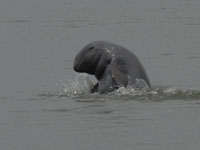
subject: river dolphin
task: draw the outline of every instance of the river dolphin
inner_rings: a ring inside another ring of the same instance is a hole
[[[105,93],[110,92],[120,87],[126,87],[130,85],[131,86],[135,84],[140,80],[144,81],[146,86],[150,88],[151,86],[147,75],[143,66],[139,60],[136,56],[136,55],[127,49],[119,45],[110,42],[104,41],[97,41],[90,43],[87,45],[82,49],[80,51],[76,56],[74,60],[74,65],[73,67],[76,72],[85,73],[87,73],[91,75],[95,75],[95,76],[98,81],[99,82],[95,84],[91,90],[91,93],[97,92],[101,93]],[[145,84],[141,84],[142,87]]]

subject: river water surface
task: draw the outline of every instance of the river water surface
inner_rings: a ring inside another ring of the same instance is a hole
[[[169,0],[165,1],[155,0],[109,0],[105,1],[89,0],[8,0],[0,0],[0,7],[0,135],[0,149],[6,150],[113,150],[196,150],[200,148],[200,72],[200,0]],[[89,94],[89,81],[94,79],[89,76],[76,74],[73,70],[73,59],[80,49],[88,43],[95,40],[105,40],[119,44],[129,49],[137,55],[143,64],[153,85],[156,85],[154,90],[146,92],[136,92],[130,89],[120,89],[114,93],[103,95]]]

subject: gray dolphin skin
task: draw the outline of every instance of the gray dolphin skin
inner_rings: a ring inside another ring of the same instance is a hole
[[[87,73],[91,75],[95,75],[95,76],[98,81],[91,90],[91,93],[97,92],[101,93],[105,93],[110,92],[121,87],[125,87],[133,85],[139,80],[145,81],[145,85],[149,87],[150,88],[151,86],[147,75],[143,66],[140,62],[136,55],[127,49],[123,47],[113,43],[105,41],[97,41],[90,43],[87,45],[82,49],[80,51],[76,56],[74,61],[74,65],[73,67],[76,72],[83,73]]]

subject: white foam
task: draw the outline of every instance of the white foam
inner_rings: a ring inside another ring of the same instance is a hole
[[[178,90],[174,87],[170,88],[167,88],[164,90],[163,91],[164,94],[173,94]]]
[[[61,83],[62,85],[62,89],[61,93],[64,94],[71,95],[82,94],[86,94],[90,93],[91,87],[93,87],[95,81],[94,80],[91,76],[90,76],[86,74],[82,73],[80,74],[75,74],[73,78],[69,79],[66,83]]]
[[[62,97],[70,96],[71,97],[81,96],[89,98],[101,99],[102,97],[108,99],[119,99],[128,98],[132,100],[133,99],[139,99],[152,100],[183,99],[200,99],[200,91],[191,90],[179,89],[172,87],[157,86],[153,86],[149,89],[145,81],[141,80],[138,80],[135,85],[131,86],[126,87],[128,88],[122,87],[121,87],[114,91],[106,94],[101,94],[95,93],[97,94],[91,94],[90,91],[91,89],[97,81],[94,77],[86,74],[74,74],[72,78],[71,78],[66,82],[61,82],[60,80],[58,84],[57,82],[57,86],[62,86],[62,90],[55,94],[56,93],[47,93],[41,95],[53,96],[51,95]]]

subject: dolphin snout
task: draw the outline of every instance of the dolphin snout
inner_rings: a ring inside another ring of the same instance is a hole
[[[79,66],[77,62],[76,64],[74,61],[74,64],[73,69],[76,71],[78,71]]]

